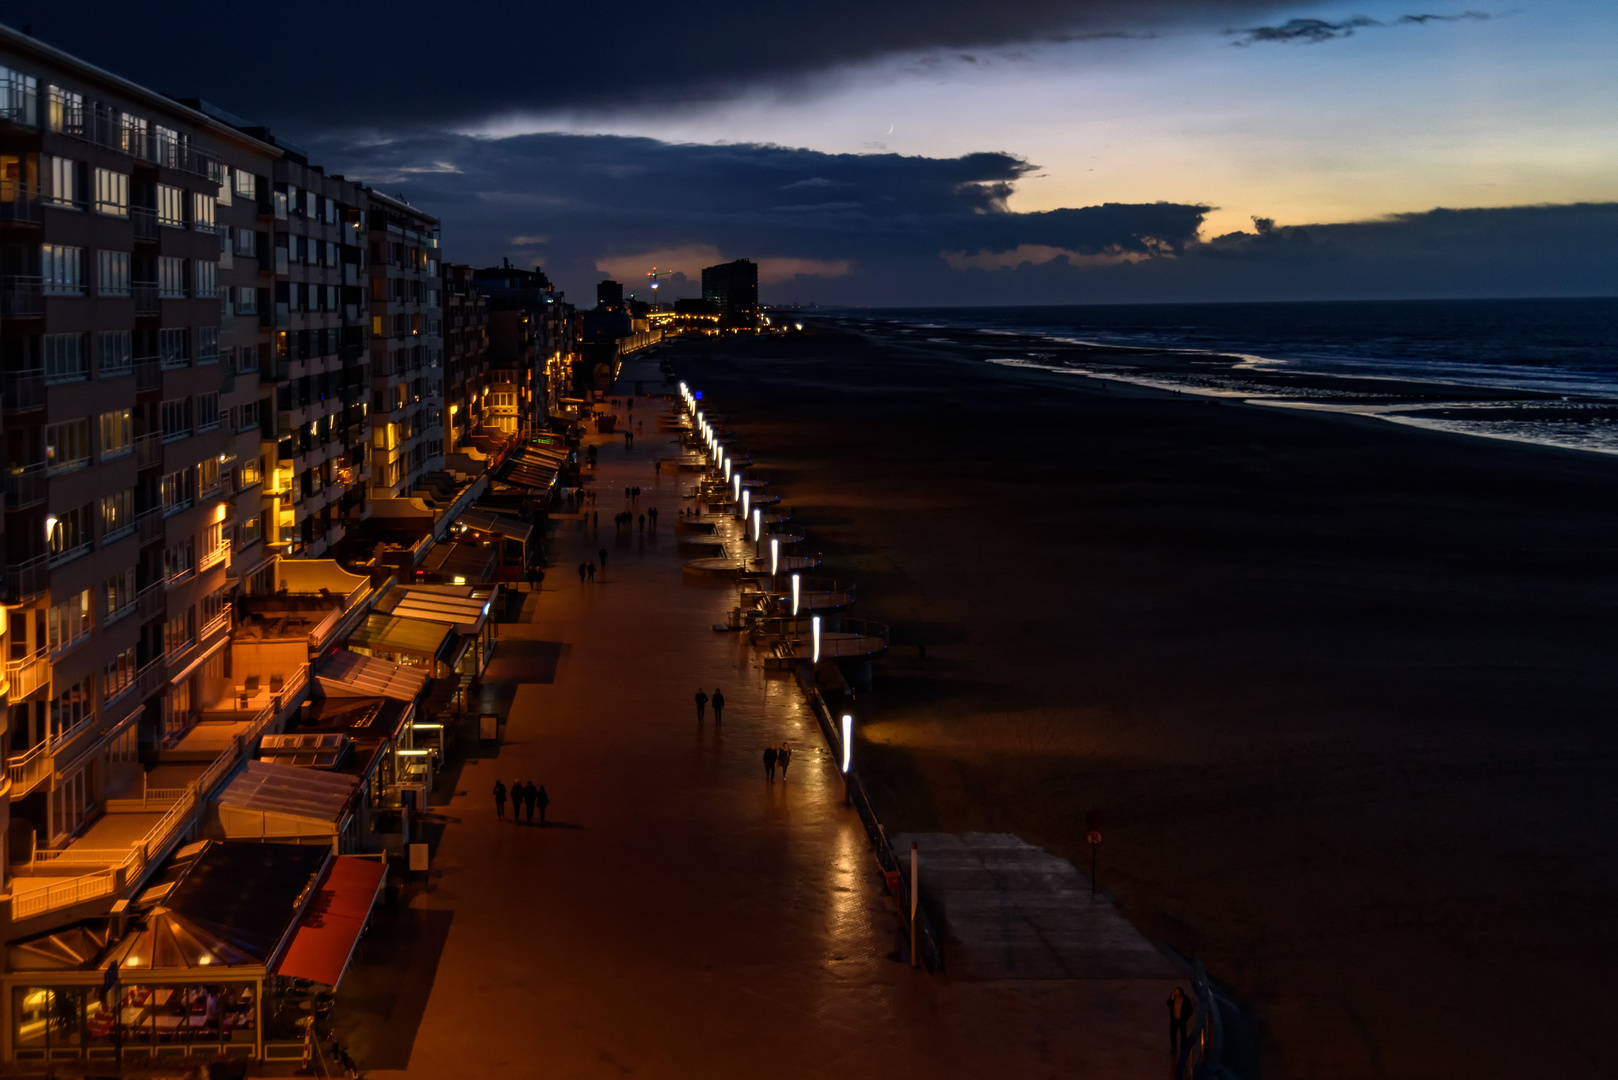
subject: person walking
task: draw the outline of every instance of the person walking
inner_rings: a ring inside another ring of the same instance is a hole
[[[592,511],[592,528],[599,529],[599,511]]]
[[[581,583],[584,583],[586,579],[586,563],[582,562],[578,566],[578,571]]]
[[[503,782],[497,780],[494,785],[493,790],[493,795],[497,811],[497,819],[503,820],[504,811],[507,794],[507,790]]]
[[[778,754],[777,749],[773,745],[766,747],[763,753],[763,760],[766,777],[769,782],[773,783]]]
[[[777,761],[781,774],[781,778],[784,782],[787,776],[787,772],[792,756],[792,752],[789,742],[783,742],[778,752]]]
[[[534,793],[534,800],[539,812],[540,824],[542,828],[546,827],[546,813],[550,799],[544,785],[540,785]],[[531,785],[529,790],[533,791]]]
[[[596,575],[596,565],[593,561],[586,564],[588,578],[590,583],[593,583]]]
[[[528,824],[532,824],[536,804],[537,790],[532,780],[525,782],[523,789],[523,799],[526,818]]]
[[[720,689],[716,688],[712,698],[712,702],[715,714],[716,723],[722,722],[722,711],[725,699]]]
[[[700,723],[704,718],[704,711],[709,699],[707,695],[699,688],[694,697],[696,705],[697,718]]]
[[[638,524],[640,532],[644,532],[646,528],[646,515],[644,512],[638,515]]]
[[[1187,1046],[1190,1020],[1195,1010],[1195,1006],[1191,999],[1179,987],[1175,987],[1167,1000],[1170,1022],[1171,1060],[1178,1062],[1182,1053]]]
[[[648,510],[648,514],[651,525],[655,531],[659,512],[656,507],[653,507]]]
[[[604,547],[598,550],[601,568],[604,574],[607,566],[608,551]]]

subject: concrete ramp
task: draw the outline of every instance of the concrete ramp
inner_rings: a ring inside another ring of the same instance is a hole
[[[911,841],[919,844],[923,902],[943,917],[947,966],[952,976],[978,980],[1166,979],[1183,978],[1183,968],[1130,924],[1104,895],[1091,897],[1088,875],[1066,861],[1011,834],[983,833],[894,834],[892,841],[902,860],[907,860]]]

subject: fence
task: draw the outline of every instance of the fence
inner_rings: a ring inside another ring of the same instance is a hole
[[[858,813],[882,868],[890,881],[897,880],[896,893],[900,918],[908,923],[911,906],[911,885],[907,866],[894,850],[870,801],[856,769],[851,769],[846,778],[849,800]],[[944,970],[942,940],[924,906],[918,903],[915,930],[916,949],[921,963],[933,974]],[[844,751],[841,734],[818,690],[806,683],[807,665],[799,668],[799,680],[828,744],[840,760]]]

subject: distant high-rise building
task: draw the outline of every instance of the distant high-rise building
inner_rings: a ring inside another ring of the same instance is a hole
[[[609,279],[599,282],[597,288],[597,304],[599,308],[622,309],[624,305],[624,292],[622,284]]]
[[[745,259],[703,268],[702,273],[702,298],[716,306],[721,315],[721,325],[726,328],[754,328],[759,322],[758,274],[757,264]]]

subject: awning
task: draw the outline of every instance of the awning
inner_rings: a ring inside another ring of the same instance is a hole
[[[338,649],[324,664],[316,677],[320,691],[327,697],[385,697],[403,701],[414,701],[426,687],[429,677],[424,668],[403,665]]]
[[[497,567],[499,552],[494,548],[471,543],[440,543],[431,549],[419,564],[421,570],[433,573],[452,581],[456,578],[463,579],[452,583],[457,584],[490,582],[493,578]]]
[[[416,619],[374,614],[369,614],[364,624],[351,635],[347,643],[349,650],[365,649],[393,653],[405,653],[429,659],[436,655],[451,631],[448,626]]]
[[[388,610],[387,614],[453,625],[462,633],[474,633],[482,629],[491,605],[489,590],[480,590],[483,595],[472,595],[473,589],[469,587],[457,587],[461,592],[418,587],[405,589]]]
[[[358,783],[354,777],[286,764],[250,759],[243,770],[215,797],[218,819],[227,839],[260,838],[292,843],[303,837],[330,841],[341,829]]]
[[[274,969],[274,974],[306,979],[335,989],[346,970],[370,912],[386,878],[386,867],[380,862],[341,855],[335,859],[325,880],[306,908],[290,946]]]
[[[495,534],[525,542],[531,539],[534,529],[534,525],[510,516],[476,508],[471,508],[464,511],[457,517],[456,522],[476,531]]]

